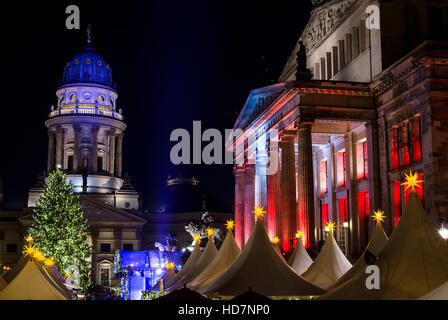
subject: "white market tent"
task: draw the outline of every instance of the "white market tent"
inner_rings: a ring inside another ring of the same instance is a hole
[[[166,270],[163,276],[157,283],[150,291],[160,291],[161,287],[161,282],[163,282],[163,287],[165,291],[166,285],[166,283],[168,283],[172,281],[176,275],[176,272],[172,268]]]
[[[201,255],[201,250],[199,246],[199,241],[196,241],[194,248],[192,252],[187,260],[181,269],[175,276],[175,277],[168,281],[164,285],[165,289],[173,285],[182,278],[182,277],[190,272]]]
[[[448,300],[448,282],[447,282],[436,289],[426,294],[418,299],[419,300]]]
[[[317,286],[327,290],[330,287],[346,272],[352,267],[351,263],[347,259],[339,247],[335,239],[334,240],[333,230],[330,230],[329,234],[321,250],[313,263],[302,275],[303,278]]]
[[[365,283],[368,276],[365,272],[360,272],[348,281],[320,297],[320,299],[363,299],[368,300],[417,299],[436,289],[448,281],[448,244],[443,240],[435,227],[426,214],[415,191],[412,191],[400,221],[380,254],[379,260],[374,264],[378,266],[380,273],[380,290],[367,290]]]
[[[296,246],[293,251],[287,262],[288,264],[297,274],[301,275],[313,262],[311,258],[303,245],[302,241],[298,238]]]
[[[325,291],[308,282],[294,272],[288,265],[285,260],[281,257],[273,246],[267,235],[261,220],[257,219],[252,231],[251,235],[242,252],[226,271],[208,285],[198,290],[201,293],[205,293],[220,296],[236,296],[247,291],[249,287],[254,291],[266,296],[314,296],[323,294]]]
[[[29,260],[13,279],[0,293],[0,300],[68,300],[72,298],[63,290],[58,285],[43,268],[39,266],[33,261]]]
[[[167,291],[173,291],[180,288],[184,285],[195,279],[198,275],[204,271],[206,267],[210,264],[217,255],[218,251],[214,243],[212,235],[210,236],[206,246],[200,257],[189,272],[184,274],[185,275],[174,284],[168,288],[167,286]]]
[[[220,275],[227,270],[227,269],[235,260],[239,255],[241,251],[236,242],[234,238],[233,232],[229,230],[223,243],[218,253],[211,263],[194,279],[190,283],[189,281],[188,287],[194,290],[201,288],[207,285],[217,278]]]
[[[368,250],[370,253],[377,257],[379,256],[381,251],[384,247],[388,239],[386,235],[382,226],[381,222],[377,222],[374,231],[370,240],[365,250],[358,260],[355,263],[352,268],[347,271],[342,277],[338,279],[332,287],[336,287],[344,283],[361,271],[364,273],[368,265],[365,260],[366,251]]]

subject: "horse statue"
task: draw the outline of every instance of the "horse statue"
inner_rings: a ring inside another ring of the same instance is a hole
[[[185,223],[185,229],[193,238],[195,235],[199,235],[201,240],[208,237],[207,230],[215,219],[215,217],[207,212],[206,212],[201,215],[201,220],[191,220]],[[220,228],[212,228],[214,232],[214,238],[218,239],[222,242],[225,235]],[[189,248],[192,249],[195,244],[194,239]]]

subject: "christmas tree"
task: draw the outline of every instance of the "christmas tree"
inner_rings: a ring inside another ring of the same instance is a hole
[[[43,192],[39,199],[33,212],[34,224],[29,228],[29,233],[34,239],[34,243],[39,250],[43,252],[46,257],[54,257],[55,267],[64,274],[73,273],[73,270],[79,271],[79,285],[83,291],[88,290],[91,284],[91,272],[90,259],[92,252],[92,246],[87,242],[88,236],[88,231],[87,220],[84,219],[83,208],[79,200],[79,196],[73,192],[73,186],[66,183],[66,175],[61,169],[57,169],[49,174],[48,180],[44,187]]]

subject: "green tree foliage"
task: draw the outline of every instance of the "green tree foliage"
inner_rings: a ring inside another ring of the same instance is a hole
[[[61,169],[57,169],[49,174],[48,180],[33,212],[34,224],[29,228],[29,233],[33,236],[36,247],[44,253],[46,257],[54,257],[55,265],[58,270],[63,274],[70,270],[73,270],[73,266],[79,270],[79,285],[84,291],[89,289],[91,285],[91,269],[90,260],[92,253],[92,247],[87,241],[89,235],[87,221],[84,217],[83,208],[79,200],[79,196],[73,192],[73,186],[66,183],[66,175]]]

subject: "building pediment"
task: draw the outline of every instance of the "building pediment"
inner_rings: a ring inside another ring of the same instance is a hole
[[[271,105],[284,93],[288,90],[288,84],[284,83],[280,83],[266,87],[255,89],[251,91],[236,122],[233,129],[245,129],[249,125]]]
[[[314,47],[321,43],[325,39],[327,35],[331,34],[337,27],[350,13],[351,9],[357,1],[355,0],[335,0],[333,1],[329,1],[315,8],[311,13],[311,17],[303,32],[301,37],[309,53],[311,52]]]

